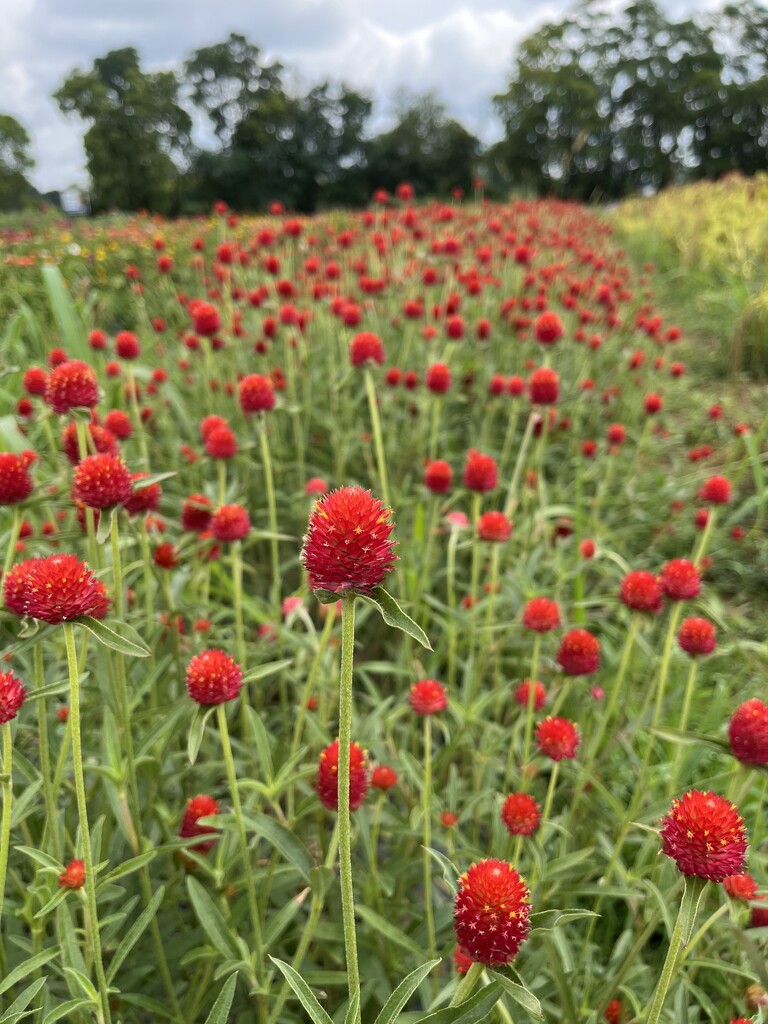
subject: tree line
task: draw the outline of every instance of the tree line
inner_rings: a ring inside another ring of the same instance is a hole
[[[369,128],[374,106],[368,96],[344,83],[326,79],[302,94],[289,86],[284,65],[266,60],[258,47],[239,34],[193,52],[178,71],[146,72],[134,47],[115,50],[94,61],[91,70],[73,70],[54,95],[61,110],[85,122],[84,142],[93,209],[145,209],[168,214],[206,209],[218,198],[239,209],[264,209],[275,200],[292,210],[308,212],[322,207],[365,204],[377,188],[391,192],[407,180],[419,196],[446,196],[454,189],[468,190],[479,175],[497,195],[513,189],[585,200],[615,199],[634,192],[734,171],[750,174],[768,167],[768,10],[755,0],[679,20],[670,19],[653,0],[635,0],[618,13],[607,10],[601,0],[582,0],[563,20],[542,26],[519,45],[505,91],[491,99],[502,125],[502,139],[486,148],[431,95],[402,97],[392,129],[372,135]],[[30,141],[25,129],[11,117],[0,115],[0,209],[17,207],[29,193]],[[193,118],[207,128],[208,146],[193,143]]]

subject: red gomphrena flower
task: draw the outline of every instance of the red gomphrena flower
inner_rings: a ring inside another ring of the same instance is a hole
[[[489,858],[472,865],[459,879],[459,886],[454,903],[454,924],[457,942],[472,960],[494,968],[513,961],[528,933],[530,926],[529,917],[530,913],[529,892],[521,876],[511,864],[494,858]]]
[[[612,999],[605,1008],[604,1018],[607,1024],[621,1024],[622,1010],[622,1004],[620,999]]]
[[[182,527],[185,531],[199,533],[210,530],[213,511],[212,501],[205,494],[193,494],[184,500],[182,507],[181,519]]]
[[[738,1017],[731,1018],[730,1024],[751,1024],[751,1021],[744,1017]]]
[[[528,381],[528,389],[531,402],[538,405],[553,405],[558,401],[559,393],[559,378],[555,371],[548,367],[540,367],[531,374]]]
[[[722,476],[712,476],[705,481],[698,493],[700,499],[711,504],[726,504],[730,502],[731,494],[731,484],[729,480]]]
[[[424,474],[424,484],[432,493],[439,494],[447,493],[451,490],[453,475],[453,470],[449,463],[443,460],[433,460],[427,464]]]
[[[385,765],[377,765],[373,770],[371,777],[371,786],[382,791],[387,791],[395,786],[398,781],[398,774],[391,766]]]
[[[354,366],[363,366],[370,362],[380,365],[384,364],[385,356],[383,344],[379,336],[371,332],[361,332],[352,339],[349,350],[351,363]]]
[[[733,899],[748,902],[756,896],[758,889],[758,884],[752,876],[748,873],[738,873],[740,874],[730,875],[723,879],[723,885],[728,895]]]
[[[98,454],[85,457],[75,468],[72,495],[73,500],[81,502],[85,505],[97,509],[107,509],[122,504],[132,495],[132,478],[128,468],[120,457],[107,454]]]
[[[580,736],[576,725],[569,720],[559,717],[549,716],[536,725],[536,739],[540,752],[555,761],[575,758],[580,741]]]
[[[141,348],[138,338],[133,332],[127,331],[121,331],[115,337],[115,350],[117,355],[121,358],[127,360],[133,360],[138,358],[141,352]]]
[[[761,765],[768,764],[768,706],[761,700],[754,698],[741,704],[730,719],[728,731],[731,751],[736,758],[744,764]]]
[[[239,386],[239,400],[242,411],[247,414],[270,411],[274,406],[276,401],[273,380],[268,376],[257,374],[251,374],[241,380]]]
[[[48,372],[42,368],[34,366],[28,368],[23,375],[23,386],[27,395],[41,397],[45,395],[49,378]]]
[[[148,473],[139,472],[131,474],[132,491],[128,498],[122,505],[131,517],[157,511],[162,493],[159,483],[154,483],[141,487],[136,487],[139,483],[149,477]]]
[[[171,569],[176,567],[180,564],[180,560],[178,548],[172,542],[166,542],[159,545],[155,550],[153,554],[153,560],[156,566],[163,569]]]
[[[221,541],[235,541],[244,539],[250,530],[251,525],[248,513],[243,506],[237,504],[221,505],[213,514],[210,524],[210,528],[216,540]]]
[[[463,975],[467,974],[474,961],[472,959],[461,946],[457,945],[454,950],[453,959],[455,969],[458,974]]]
[[[416,714],[424,716],[431,716],[445,709],[448,703],[445,686],[436,680],[432,679],[424,679],[413,684],[410,689],[408,698],[412,709]]]
[[[109,429],[96,423],[89,423],[86,428],[90,439],[88,445],[90,451],[92,445],[97,454],[119,456],[119,447],[115,436]],[[63,430],[61,436],[62,449],[67,458],[72,465],[77,465],[80,461],[80,450],[76,423],[71,422]]]
[[[626,431],[623,425],[619,423],[614,423],[609,426],[606,433],[606,438],[609,444],[614,445],[621,445],[626,439]]]
[[[328,483],[324,478],[312,477],[307,482],[305,486],[305,494],[309,496],[325,494],[328,490]]]
[[[551,344],[557,341],[564,334],[564,328],[560,317],[555,313],[551,311],[545,311],[539,315],[534,324],[534,334],[537,341],[543,344]]]
[[[515,701],[521,706],[527,708],[530,697],[530,690],[532,683],[531,679],[524,679],[516,688],[514,694]],[[546,690],[544,686],[539,680],[533,682],[534,691],[533,704],[534,710],[538,711],[542,709],[546,701]]]
[[[506,799],[501,810],[501,818],[510,835],[523,835],[530,836],[538,829],[541,818],[541,810],[533,797],[525,792],[510,794]]]
[[[214,335],[221,329],[221,318],[219,312],[216,307],[208,303],[199,301],[190,304],[189,308],[193,319],[195,333],[207,337]]]
[[[468,453],[464,469],[463,480],[464,486],[471,490],[481,493],[495,489],[498,482],[498,474],[497,463],[493,457],[471,448]]]
[[[693,617],[683,620],[679,629],[677,638],[679,646],[687,653],[692,656],[712,654],[716,646],[716,629],[713,623],[703,618]]]
[[[99,398],[98,380],[94,369],[86,363],[78,360],[72,360],[60,364],[53,369],[48,378],[44,398],[46,403],[57,413],[61,414],[69,412],[74,408],[93,408],[98,404]]]
[[[750,919],[748,928],[757,928],[768,927],[768,907],[757,906],[753,905],[751,908]],[[764,902],[768,897],[762,896],[757,899]],[[758,995],[764,996],[764,992],[760,988]],[[746,1023],[751,1024],[751,1022]]]
[[[477,523],[477,532],[480,539],[484,541],[502,543],[508,540],[512,531],[512,524],[502,511],[490,511],[480,516]]]
[[[655,613],[659,612],[663,605],[663,596],[660,583],[656,576],[650,572],[642,570],[636,570],[627,574],[622,581],[620,591],[620,599],[626,606],[635,611],[647,611]]]
[[[34,484],[28,468],[37,460],[37,455],[33,452],[28,450],[18,454],[7,452],[0,453],[0,505],[14,505],[23,501],[33,492]]]
[[[14,719],[25,701],[27,693],[21,682],[11,670],[7,672],[0,672],[0,724],[4,724]]]
[[[657,413],[663,408],[663,400],[658,394],[650,393],[644,398],[644,410],[647,415],[652,415]]]
[[[74,890],[84,887],[86,877],[84,860],[78,859],[72,859],[66,866],[64,872],[58,876],[58,882],[61,887]]]
[[[214,816],[220,813],[219,805],[215,799],[207,795],[198,795],[187,802],[178,834],[181,838],[189,838],[212,835],[218,838],[219,832],[214,826],[197,824],[200,818]],[[205,839],[193,844],[193,848],[196,852],[204,854],[208,853],[216,842],[216,838],[211,839]]]
[[[315,787],[318,796],[325,807],[334,811],[338,811],[338,767],[339,743],[338,739],[323,750],[319,758],[318,771]],[[364,803],[368,788],[368,770],[366,753],[355,741],[350,746],[350,780],[349,807],[350,811],[357,810]]]
[[[132,436],[133,432],[133,426],[130,418],[128,414],[122,410],[115,409],[108,412],[104,417],[104,426],[109,433],[119,440],[124,440]]]
[[[596,543],[590,538],[586,538],[580,542],[579,549],[580,556],[585,560],[593,558],[596,552]]]
[[[730,875],[740,874],[745,865],[747,840],[744,822],[735,805],[727,799],[712,792],[691,790],[679,798],[674,799],[669,812],[662,820],[662,852],[676,861],[678,868],[683,874],[719,883]]]
[[[390,538],[395,525],[391,521],[392,510],[387,508],[367,490],[356,486],[337,488],[318,500],[311,511],[301,554],[301,561],[309,576],[310,589],[321,589],[339,593],[350,589],[369,591],[382,584],[386,574],[392,570],[397,557],[394,553],[395,542]]]
[[[22,616],[27,615],[50,624],[59,624],[87,615],[99,618],[105,614],[107,601],[104,584],[98,579],[86,563],[80,562],[75,555],[58,554],[40,558],[32,558],[13,566],[4,580],[3,589],[6,606],[11,612]]]
[[[436,394],[443,394],[449,391],[451,386],[452,378],[450,369],[446,363],[435,363],[428,366],[425,376],[425,384],[430,391]]]
[[[219,704],[235,699],[238,695],[242,686],[243,672],[238,663],[227,653],[219,649],[208,649],[193,657],[187,665],[185,676],[185,681],[188,695],[200,705],[212,705]]]
[[[199,426],[199,434],[202,441],[205,442],[210,433],[219,428],[229,426],[228,420],[223,417],[216,415],[209,415],[202,419]]]
[[[600,644],[598,638],[585,629],[578,628],[569,632],[563,637],[556,657],[556,661],[566,675],[586,675],[594,673],[598,669],[600,662]]]
[[[669,599],[675,601],[692,599],[699,594],[701,587],[701,581],[699,571],[693,563],[686,559],[672,559],[664,565],[659,580],[662,591]]]
[[[238,444],[234,433],[228,425],[222,425],[214,428],[207,433],[204,444],[206,452],[210,457],[224,460],[232,458],[238,453]]]
[[[528,601],[524,607],[522,620],[525,628],[542,633],[556,629],[560,624],[560,610],[556,601],[544,597],[537,597]]]

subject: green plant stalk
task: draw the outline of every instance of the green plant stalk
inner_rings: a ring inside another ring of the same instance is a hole
[[[61,850],[56,802],[58,787],[54,785],[51,772],[50,749],[47,716],[47,701],[43,698],[36,700],[37,708],[38,740],[43,793],[46,812],[46,823],[43,835],[50,840],[52,856],[61,861]],[[33,672],[35,687],[38,691],[44,688],[45,684],[42,643],[37,642],[33,649]],[[40,847],[45,848],[44,840]]]
[[[366,391],[372,426],[381,494],[384,503],[387,508],[391,507],[390,497],[385,454],[384,450],[381,423],[373,378],[371,370],[365,367],[364,374]]]
[[[71,737],[76,798],[83,848],[83,857],[85,868],[85,900],[86,920],[88,924],[87,939],[90,943],[90,948],[86,950],[86,961],[93,959],[96,974],[100,1008],[97,1012],[97,1018],[100,1024],[111,1024],[111,1014],[108,990],[102,956],[96,897],[96,884],[87,811],[81,739],[80,700],[79,677],[73,624],[67,621],[63,625],[69,677]]]
[[[491,646],[491,636],[498,584],[501,550],[504,542],[491,542],[491,560],[488,595],[483,630],[485,634],[485,641],[481,646],[477,675],[480,679],[484,674]],[[498,654],[494,651],[494,658],[498,659]]]
[[[659,725],[666,687],[672,651],[679,621],[683,610],[683,601],[676,601],[670,617],[667,632],[665,639],[660,667],[656,687],[656,697],[652,722],[652,728],[656,729]]]
[[[542,417],[541,426],[541,432],[538,441],[537,449],[536,453],[537,487],[540,509],[543,510],[547,504],[547,494],[545,476],[545,467],[546,449],[548,440],[550,419],[549,414],[549,409],[546,409]]]
[[[510,519],[517,505],[517,495],[520,479],[533,434],[536,414],[532,411],[529,415],[518,453],[511,481],[508,490],[503,512]]]
[[[451,1007],[457,1006],[466,1001],[471,995],[484,970],[484,965],[474,961],[460,982],[449,1005]]]
[[[219,506],[223,506],[226,502],[227,484],[226,459],[216,459],[217,471],[218,499]]]
[[[238,663],[244,668],[246,662],[246,654],[243,617],[243,575],[242,540],[234,540],[231,546],[231,557],[233,600],[235,623],[235,646]]]
[[[706,884],[705,880],[694,877],[686,877],[683,897],[673,933],[659,980],[654,995],[646,1013],[643,1017],[645,1024],[658,1024],[665,999],[680,957],[680,951],[684,944],[684,921],[690,919],[690,925],[687,930],[689,936],[692,929],[699,903]]]
[[[523,793],[527,790],[528,780],[527,768],[530,756],[535,708],[535,684],[537,680],[539,666],[542,637],[541,632],[535,632],[530,671],[530,682],[526,712],[520,788]],[[511,780],[514,756],[514,744],[510,744],[507,766],[505,777],[507,787],[511,786]]]
[[[10,841],[12,802],[12,763],[13,741],[10,721],[2,724],[2,745],[3,749],[2,758],[2,817],[0,823],[0,925],[2,922],[2,917]],[[2,965],[5,970],[5,950],[4,943],[0,940],[0,953],[3,959]]]
[[[323,906],[323,898],[317,894],[313,893],[309,918],[301,933],[301,938],[293,958],[291,966],[299,973],[319,921]],[[283,981],[275,1006],[270,1014],[268,1024],[278,1024],[283,1007],[291,991],[287,981]],[[334,863],[339,844],[338,818],[337,819],[324,863],[325,867],[332,868]]]
[[[353,881],[351,855],[351,827],[349,802],[350,788],[350,753],[353,695],[354,624],[355,620],[354,595],[345,594],[342,598],[342,627],[339,708],[338,809],[340,878],[343,926],[349,997],[351,1001],[360,988],[360,984],[355,925]],[[360,1024],[360,1013],[358,1009],[356,1024]]]
[[[264,953],[263,936],[256,894],[255,882],[251,868],[248,842],[239,793],[236,772],[229,734],[225,705],[220,703],[216,709],[220,738],[236,823],[242,859],[253,936],[255,972],[259,988],[257,1003],[259,1019],[266,1021],[266,993],[263,988],[264,968]]]
[[[260,418],[260,442],[268,507],[268,519],[271,536],[270,542],[272,577],[271,597],[274,614],[280,615],[280,570],[277,534],[278,528],[273,470],[269,444],[267,435],[266,414],[262,414]]]
[[[432,401],[429,443],[428,451],[430,460],[434,460],[436,456],[443,402],[441,396],[437,395],[432,395]]]
[[[551,810],[559,772],[560,761],[553,761],[541,820],[541,827],[539,831],[539,840],[543,848],[543,842],[545,830],[548,823]]]
[[[138,440],[143,462],[143,467],[145,471],[149,471],[150,463],[148,453],[147,442],[142,418],[138,403],[138,399],[136,389],[136,382],[132,367],[129,364],[126,369],[126,384],[129,394],[129,400],[135,423],[135,434]]]
[[[154,630],[155,620],[153,597],[154,580],[152,570],[152,563],[150,551],[149,537],[146,522],[146,515],[141,520],[139,532],[142,560],[142,565],[144,589],[144,609],[147,633],[146,639],[149,640],[149,633]],[[150,697],[151,702],[157,699],[154,687]]]
[[[423,611],[420,623],[423,630],[427,631],[430,620],[430,610],[429,605],[421,600],[424,585],[430,580],[434,555],[434,546],[440,509],[440,497],[432,494],[429,496],[425,542],[421,550],[421,571],[416,583],[421,583],[421,589],[415,588],[419,592],[414,594],[412,600],[416,603],[422,603]]]
[[[453,691],[455,685],[456,673],[457,650],[458,642],[456,616],[456,590],[455,586],[456,568],[456,551],[459,535],[459,529],[452,527],[448,543],[446,565],[446,575],[447,601],[451,614],[448,642],[448,685],[449,691]]]
[[[97,570],[100,566],[99,548],[96,542],[95,511],[91,507],[86,505],[84,510],[88,548],[88,557],[92,567]],[[86,429],[86,425],[81,419],[76,419],[76,430],[78,442],[78,449],[81,461],[89,455],[89,444],[90,434]]]
[[[698,661],[697,657],[692,657],[687,679],[682,710],[679,725],[680,732],[684,733],[688,723],[698,666]],[[674,795],[677,791],[678,779],[682,765],[684,748],[681,743],[676,750],[670,785],[668,792]]]
[[[505,477],[507,464],[510,456],[512,444],[516,434],[520,413],[520,404],[516,402],[513,414],[509,416],[501,453],[499,460],[499,477],[502,481]]]
[[[715,507],[710,507],[708,511],[707,521],[698,543],[695,547],[691,560],[696,567],[700,568],[701,563],[707,549],[710,538],[713,530],[716,517],[716,511]]]
[[[473,492],[472,498],[471,527],[473,531],[470,588],[470,595],[472,602],[470,610],[469,663],[472,672],[469,682],[466,699],[467,707],[471,708],[476,696],[479,680],[475,659],[476,653],[479,597],[478,593],[480,564],[480,542],[477,532],[477,524],[480,514],[482,495],[478,492]]]
[[[432,779],[432,745],[431,716],[428,714],[424,716],[424,773],[422,794],[423,828],[423,870],[426,924],[429,959],[436,959],[436,946],[432,884],[432,859],[430,854],[431,842],[431,801]],[[438,979],[436,973],[433,979],[433,987],[437,987]]]

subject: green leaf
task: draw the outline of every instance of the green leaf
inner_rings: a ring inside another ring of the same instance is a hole
[[[34,919],[44,918],[61,904],[67,897],[70,891],[69,889],[59,887],[45,905],[34,915]]]
[[[288,901],[271,919],[268,926],[264,931],[263,944],[266,948],[270,948],[288,926],[304,903],[310,888],[306,888]]]
[[[42,267],[43,282],[48,297],[49,303],[69,358],[88,360],[89,356],[86,339],[87,331],[79,315],[74,302],[68,292],[59,267],[54,264],[47,264]]]
[[[376,606],[387,624],[404,632],[409,635],[425,648],[431,651],[432,647],[425,633],[418,624],[405,613],[394,598],[382,587],[376,587],[372,591],[364,593],[355,592],[360,596]]]
[[[293,991],[310,1017],[314,1024],[333,1024],[332,1019],[323,1008],[306,982],[290,965],[274,957],[268,957],[280,970]]]
[[[246,685],[250,683],[281,671],[292,664],[292,659],[285,659],[265,664],[250,671],[244,675],[242,682]]]
[[[155,893],[143,912],[133,923],[121,940],[112,957],[106,976],[107,983],[111,984],[120,967],[160,907],[165,891],[162,884]]]
[[[330,887],[334,882],[336,877],[335,872],[329,867],[323,865],[312,868],[310,875],[310,885],[315,896],[322,900]]]
[[[139,657],[150,657],[150,651],[139,642],[134,641],[133,636],[138,640],[138,635],[134,629],[125,623],[113,621],[109,627],[102,621],[89,616],[82,616],[72,621],[86,629],[102,644],[126,656]]]
[[[110,872],[99,879],[98,888],[108,883],[112,882],[141,868],[152,861],[158,853],[155,849],[151,849],[135,857],[125,861]]]
[[[238,958],[238,953],[231,934],[223,916],[209,894],[195,878],[188,876],[186,880],[188,892],[196,914],[203,929],[213,945],[221,955],[227,958]]]
[[[232,974],[225,982],[204,1024],[227,1024],[230,1009],[233,1001],[238,979],[237,974]]]
[[[301,840],[293,833],[272,818],[262,815],[244,816],[246,823],[261,837],[266,839],[287,858],[306,880],[310,881],[310,873],[314,866],[313,860]]]
[[[700,902],[707,885],[707,880],[694,876],[684,876],[684,889],[680,911],[682,940],[683,946],[687,946],[692,934]]]
[[[457,881],[460,877],[461,873],[453,862],[444,855],[432,847],[427,847],[426,851],[435,862],[441,867],[444,881],[455,895],[457,889]]]
[[[189,729],[187,747],[187,754],[190,765],[194,765],[196,761],[202,741],[206,724],[208,720],[216,709],[215,705],[211,706],[204,710],[198,705],[195,709],[195,712]]]
[[[44,867],[54,870],[59,874],[64,870],[64,866],[52,856],[42,851],[26,846],[16,846],[15,850],[26,855]]]
[[[508,967],[489,970],[490,975],[498,980],[507,995],[526,1010],[535,1020],[543,1020],[544,1016],[540,1002],[519,980],[519,975]]]
[[[467,1000],[454,1007],[448,1007],[419,1019],[418,1024],[483,1024],[498,1000],[502,990],[499,982],[495,980],[492,984],[482,989]]]
[[[76,1011],[92,1005],[89,999],[78,998],[64,1002],[50,1011],[42,1020],[42,1024],[55,1024],[60,1020],[65,1020],[76,1019],[72,1016]]]
[[[319,588],[312,591],[313,594],[321,604],[328,605],[335,604],[340,598],[340,594],[336,592],[320,588]]]
[[[0,981],[0,995],[12,987],[17,981],[26,979],[33,973],[58,955],[58,949],[47,949],[23,962],[15,968]]]
[[[353,995],[344,1018],[344,1024],[355,1024],[358,1017],[360,1002],[360,992],[358,989]]]
[[[161,472],[150,474],[145,477],[133,481],[133,490],[138,491],[142,490],[152,485],[174,477],[178,475],[177,471],[171,471],[167,472]]]
[[[76,983],[86,997],[95,1005],[99,1003],[99,996],[95,987],[88,977],[82,972],[76,968],[69,966],[64,966],[64,973]]]
[[[0,1019],[0,1024],[5,1024],[12,1019],[17,1020],[22,1016],[29,1015],[24,1012],[37,994],[46,984],[47,977],[43,977],[34,981],[25,989],[18,996]],[[37,1011],[33,1009],[28,1013],[33,1013]]]
[[[394,1024],[402,1009],[410,997],[422,981],[441,960],[439,958],[427,962],[413,971],[401,981],[386,1001],[374,1024]]]
[[[104,546],[110,537],[112,529],[114,517],[118,515],[118,509],[116,506],[109,514],[102,514],[99,518],[98,525],[96,531],[96,539],[98,546]]]
[[[19,430],[15,416],[10,415],[0,417],[0,443],[3,451],[18,453],[30,448],[29,440]]]
[[[423,955],[423,950],[416,941],[402,931],[398,927],[369,908],[363,905],[357,905],[355,910],[359,917],[377,933],[419,957]]]

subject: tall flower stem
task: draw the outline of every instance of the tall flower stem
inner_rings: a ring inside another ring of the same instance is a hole
[[[646,1024],[658,1024],[667,993],[678,963],[681,948],[687,944],[694,924],[698,906],[706,884],[706,880],[691,876],[685,878],[685,887],[681,904],[663,968],[653,998],[646,1014],[641,1015]]]
[[[81,735],[79,676],[73,624],[66,621],[63,625],[69,675],[71,736],[76,797],[83,849],[83,859],[85,867],[85,896],[87,928],[87,940],[92,945],[85,960],[94,959],[100,1007],[96,1015],[100,1024],[111,1024],[111,1014],[108,990],[102,957],[96,897],[96,887],[84,780]]]
[[[716,512],[715,508],[711,507],[708,511],[707,520],[704,529],[694,550],[692,558],[693,564],[700,569],[702,560],[705,554],[715,524]]]
[[[504,512],[506,516],[511,517],[517,503],[517,495],[520,479],[533,434],[537,414],[532,410],[529,414],[525,429],[518,453],[517,458],[505,501]]]
[[[686,686],[682,711],[678,728],[681,733],[685,732],[688,723],[698,666],[698,660],[692,656]],[[672,779],[668,791],[673,794],[677,792],[677,787],[679,775],[682,766],[684,746],[681,744],[677,746],[672,773]]]
[[[660,720],[674,641],[683,607],[683,602],[677,601],[671,613],[664,645],[656,687],[656,697],[652,722],[652,728],[657,729]]]
[[[471,668],[471,675],[466,697],[467,707],[471,707],[476,695],[477,688],[480,682],[475,662],[477,639],[477,635],[479,596],[478,591],[479,583],[481,542],[477,534],[477,522],[479,518],[482,499],[480,492],[474,492],[472,498],[471,526],[474,532],[472,544],[472,553],[470,583],[470,596],[471,600],[470,617],[469,652],[469,664]]]
[[[351,827],[349,802],[350,786],[350,753],[353,693],[354,624],[355,620],[354,595],[345,594],[342,598],[342,627],[339,708],[338,815],[341,899],[349,997],[353,999],[360,987],[354,912],[354,900],[351,855]],[[358,1009],[356,1024],[360,1024],[360,1013]]]
[[[456,553],[459,537],[458,529],[452,528],[448,543],[446,567],[447,587],[447,600],[451,615],[451,622],[448,640],[448,682],[449,690],[453,690],[455,684],[458,638],[458,628],[456,620],[456,590],[455,586],[456,570]]]
[[[10,721],[2,724],[2,817],[0,821],[0,924],[2,919],[5,886],[10,840],[12,801],[12,756],[13,742]],[[4,946],[0,940],[0,952],[4,954]]]
[[[280,607],[280,584],[278,543],[277,534],[278,530],[274,480],[271,456],[267,433],[266,419],[262,415],[260,425],[260,442],[268,507],[269,527],[271,535],[270,542],[272,577],[271,598],[274,612],[279,615]]]
[[[391,507],[390,496],[382,434],[381,423],[372,372],[366,368],[364,372],[366,390],[372,426],[381,494],[385,505]]]
[[[425,912],[429,959],[435,959],[436,948],[432,886],[432,863],[430,851],[431,843],[432,736],[431,727],[431,715],[424,715],[424,772],[422,796],[423,826],[423,857]],[[433,980],[435,987],[439,981],[436,974]]]
[[[525,727],[520,788],[523,792],[527,789],[528,776],[526,770],[530,755],[535,707],[535,689],[539,666],[542,637],[540,632],[535,633],[531,664],[528,698],[526,709]],[[513,763],[514,751],[514,745],[510,745],[506,774],[506,785],[510,786]]]
[[[449,1005],[451,1007],[457,1006],[466,1001],[471,995],[484,970],[484,965],[474,961],[459,984]]]
[[[50,750],[47,715],[47,702],[43,697],[36,700],[37,708],[38,738],[43,794],[47,819],[44,833],[50,840],[51,853],[57,860],[61,860],[61,847],[59,839],[58,817],[56,806],[57,787],[54,786],[51,770]],[[41,691],[45,685],[42,643],[35,643],[33,651],[33,674],[36,690]]]
[[[226,714],[225,705],[220,703],[217,707],[217,719],[226,770],[241,852],[253,937],[256,978],[259,984],[258,1009],[259,1020],[266,1021],[266,994],[261,987],[264,971],[264,951],[262,930],[256,895],[255,883],[251,869],[249,850],[230,739]]]

